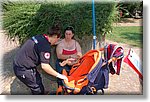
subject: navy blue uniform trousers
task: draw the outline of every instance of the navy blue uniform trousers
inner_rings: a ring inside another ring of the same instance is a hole
[[[31,68],[29,69],[21,67],[15,66],[13,66],[15,75],[16,75],[18,79],[22,82],[28,87],[29,87],[32,93],[32,94],[36,95],[40,94],[38,95],[43,94],[44,94],[44,86],[43,86],[41,77],[39,73],[36,68]]]

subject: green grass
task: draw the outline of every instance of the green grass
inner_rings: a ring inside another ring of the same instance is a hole
[[[109,40],[121,43],[125,43],[130,45],[133,46],[138,47],[142,47],[143,43],[143,28],[138,26],[132,26],[124,27],[126,26],[123,26],[119,27],[114,27],[114,30],[113,28],[112,34],[107,34],[106,39]]]

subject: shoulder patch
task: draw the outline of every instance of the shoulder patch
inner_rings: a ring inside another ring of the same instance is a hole
[[[48,52],[44,53],[45,60],[46,59],[50,59],[50,54],[51,53]]]

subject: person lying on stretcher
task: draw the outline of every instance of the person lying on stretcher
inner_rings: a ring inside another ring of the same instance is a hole
[[[64,61],[59,63],[61,66],[64,66],[68,64],[68,65],[72,65],[78,62],[78,58],[79,59],[81,55],[76,55],[79,57],[75,58],[71,57],[65,60]],[[115,61],[119,58],[112,57],[108,62],[109,63],[113,61]],[[100,48],[100,51],[103,51],[104,49],[105,48]],[[102,66],[106,64],[106,62],[105,64],[104,62]]]
[[[77,55],[77,57],[76,58],[72,57],[71,57],[67,59],[62,62],[58,63],[61,65],[59,66],[64,66],[68,64],[69,65],[75,65],[73,64],[77,63],[78,59],[83,55]]]

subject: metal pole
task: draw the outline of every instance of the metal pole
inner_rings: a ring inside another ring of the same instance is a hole
[[[92,0],[92,20],[93,32],[93,49],[96,49],[96,35],[95,22],[95,11],[94,0]]]

